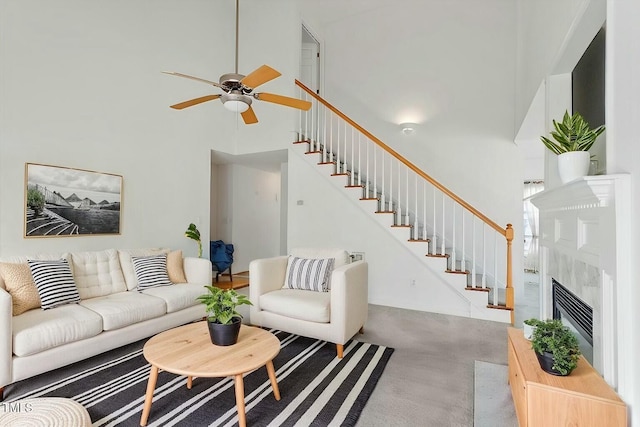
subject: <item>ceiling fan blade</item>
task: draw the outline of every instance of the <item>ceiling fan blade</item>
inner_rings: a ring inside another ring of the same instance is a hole
[[[170,108],[181,110],[182,109],[199,104],[201,103],[220,98],[221,95],[209,95],[205,96],[186,101],[173,105],[170,106]]]
[[[267,65],[263,65],[243,78],[241,81],[242,84],[250,88],[254,88],[280,76],[281,73]]]
[[[270,102],[286,106],[303,110],[309,110],[312,106],[311,102],[303,100],[270,93],[257,93],[253,96],[259,100]]]
[[[254,111],[250,105],[249,108],[245,111],[241,113],[241,115],[246,125],[247,124],[253,124],[258,122],[258,120],[256,116]]]
[[[202,82],[213,85],[214,86],[222,88],[222,87],[219,83],[204,79],[197,77],[192,76],[176,72],[163,71],[163,73],[167,74],[186,78]]]

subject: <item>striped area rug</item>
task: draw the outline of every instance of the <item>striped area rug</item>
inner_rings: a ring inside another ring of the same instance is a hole
[[[274,400],[266,369],[261,368],[244,376],[247,425],[254,426],[327,426],[331,425],[354,426],[357,420],[393,352],[391,348],[354,341],[345,344],[344,359],[335,358],[335,345],[278,331],[271,331],[281,340],[281,351],[273,361],[281,395],[281,401]],[[142,355],[142,347],[146,339],[52,372],[8,386],[5,392],[5,402],[36,397],[69,397],[82,404],[90,413],[94,426],[139,426],[150,367]],[[194,378],[192,390],[186,389],[186,378],[160,371],[148,423],[149,426],[233,426],[238,424],[235,400],[234,383],[232,379]]]

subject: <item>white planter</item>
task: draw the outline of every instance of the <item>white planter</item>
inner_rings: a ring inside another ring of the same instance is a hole
[[[533,333],[534,329],[535,331],[535,326],[532,326],[527,324],[523,324],[523,332],[525,339],[530,340],[531,340]]]
[[[558,171],[562,183],[565,184],[574,180],[588,175],[590,163],[590,154],[586,151],[571,151],[573,152],[568,152],[558,155]]]

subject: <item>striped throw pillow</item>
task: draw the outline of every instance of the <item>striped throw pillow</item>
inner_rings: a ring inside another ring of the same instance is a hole
[[[167,272],[167,254],[156,255],[143,257],[131,257],[132,262],[137,281],[138,281],[138,290],[140,291],[150,288],[172,285]]]
[[[333,268],[335,262],[335,258],[318,259],[306,259],[291,256],[288,260],[284,288],[316,291],[321,292],[328,292],[330,289],[330,279]]]
[[[42,309],[47,310],[61,305],[80,302],[80,298],[69,264],[66,259],[60,260],[45,261],[37,260],[28,260],[29,267],[39,295]]]

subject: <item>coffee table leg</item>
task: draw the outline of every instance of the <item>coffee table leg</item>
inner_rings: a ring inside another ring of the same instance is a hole
[[[279,389],[276,378],[274,367],[272,361],[267,361],[266,366],[271,383],[272,386],[275,399],[278,401],[280,400],[280,394]]]
[[[242,374],[235,375],[235,386],[236,402],[238,410],[239,426],[242,427],[246,427],[245,401],[244,398],[244,389],[243,378]]]
[[[192,376],[188,376],[187,379],[187,388],[190,389],[192,388]]]
[[[157,380],[158,374],[158,367],[152,365],[150,373],[146,392],[145,403],[144,405],[140,423],[141,426],[146,426],[152,403],[153,396]]]

